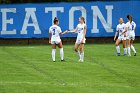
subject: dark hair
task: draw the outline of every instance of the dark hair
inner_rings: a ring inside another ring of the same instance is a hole
[[[57,21],[58,22],[59,21],[57,17],[55,17],[53,22],[54,22],[55,25]]]
[[[132,16],[131,15],[127,15],[127,18],[130,22],[131,24],[132,20]]]
[[[81,16],[80,19],[83,20],[84,24],[85,22],[85,18]]]

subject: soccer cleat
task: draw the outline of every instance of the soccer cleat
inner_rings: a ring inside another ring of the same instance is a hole
[[[55,62],[57,61],[52,61]]]
[[[118,52],[116,56],[120,56],[120,52],[119,54]]]
[[[134,56],[136,56],[136,53],[134,53]]]
[[[129,53],[128,56],[131,56]]]
[[[84,62],[82,59],[80,62]]]
[[[79,59],[79,62],[85,62],[83,60]]]
[[[80,62],[81,62],[81,59],[77,60]]]
[[[127,54],[122,55],[125,56],[127,56]]]
[[[64,58],[62,61],[61,59],[61,62],[65,62]]]

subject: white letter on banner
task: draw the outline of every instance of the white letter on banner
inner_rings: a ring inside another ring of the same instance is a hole
[[[41,31],[39,27],[37,19],[35,14],[36,8],[25,8],[26,14],[23,25],[21,32],[21,34],[27,34],[27,27],[29,26],[33,26],[35,28],[34,33],[35,34],[41,34]],[[29,20],[31,16],[31,18],[33,23],[29,23]]]
[[[74,12],[78,10],[79,11],[81,11],[82,15],[85,19],[86,22],[86,9],[82,6],[78,6],[76,7],[72,7],[69,12],[69,28],[70,30],[74,29]]]
[[[1,9],[2,15],[2,29],[1,34],[16,34],[16,29],[14,29],[11,31],[7,31],[7,24],[10,23],[8,24],[13,24],[13,18],[10,18],[8,21],[7,16],[8,11],[9,12],[16,13],[16,8],[3,8],[5,9]]]
[[[48,7],[46,8],[45,9],[45,13],[48,13],[50,10],[52,13],[52,23],[53,25],[53,20],[56,16],[57,18],[57,11],[64,12],[64,8],[62,7]]]
[[[108,6],[109,5],[106,6],[107,12],[107,21],[106,21],[98,7],[99,6],[91,6],[91,8],[93,11],[93,28],[91,32],[92,33],[99,33],[99,29],[97,29],[97,17],[98,17],[103,25],[103,26],[107,33],[108,32],[113,32],[112,25],[112,12],[113,6],[112,5]]]

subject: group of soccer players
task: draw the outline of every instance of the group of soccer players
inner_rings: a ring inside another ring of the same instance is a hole
[[[52,45],[52,59],[54,63],[56,60],[55,61],[56,46],[58,46],[60,50],[60,53],[61,61],[64,61],[64,52],[62,42],[60,38],[61,35],[68,33],[78,33],[74,48],[76,53],[78,54],[79,58],[79,62],[83,62],[84,60],[84,48],[86,32],[86,26],[84,17],[80,17],[79,19],[79,23],[76,28],[76,29],[70,31],[66,30],[67,31],[62,32],[60,27],[57,25],[59,25],[59,21],[58,18],[55,17],[54,19],[54,23],[49,29],[49,43],[53,44]],[[127,15],[128,22],[125,24],[123,20],[123,18],[119,18],[119,23],[116,28],[116,33],[114,37],[114,41],[116,41],[116,44],[117,56],[120,56],[120,49],[119,45],[121,42],[121,40],[123,45],[124,51],[124,55],[125,57],[128,53],[128,56],[131,56],[131,49],[133,50],[134,54],[135,57],[136,55],[136,51],[133,45],[133,41],[135,40],[135,31],[136,25],[134,21],[133,22],[132,17],[131,15]],[[118,35],[118,39],[117,36],[117,34]],[[117,38],[117,41],[116,39]]]
[[[79,62],[83,62],[84,60],[84,45],[86,38],[85,40],[86,32],[86,26],[84,17],[80,17],[79,19],[79,23],[76,28],[75,30],[69,31],[67,30],[62,33],[61,28],[57,25],[59,25],[59,21],[58,18],[55,17],[54,19],[54,23],[49,29],[49,43],[53,44],[52,45],[52,58],[53,62],[57,61],[55,59],[56,46],[58,46],[60,50],[60,53],[61,61],[64,61],[64,54],[62,42],[60,38],[60,34],[61,35],[68,33],[78,33],[76,43],[75,41],[75,45],[74,48],[76,53],[78,54],[79,58]]]
[[[114,37],[114,41],[116,41],[116,42],[115,46],[116,44],[117,56],[120,56],[120,49],[119,45],[122,40],[122,42],[124,50],[124,55],[125,57],[128,53],[128,56],[131,56],[131,48],[133,50],[134,54],[135,57],[136,55],[136,51],[133,45],[133,43],[135,39],[135,33],[136,25],[134,21],[132,20],[132,16],[131,15],[127,15],[128,22],[125,24],[123,20],[123,18],[121,18],[119,19],[119,23],[116,28],[116,33]],[[117,35],[118,35],[118,39],[117,36]],[[117,38],[117,40],[115,39]],[[118,34],[119,33],[119,36]]]

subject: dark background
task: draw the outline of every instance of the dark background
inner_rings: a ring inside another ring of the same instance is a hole
[[[53,2],[51,3],[56,2],[84,2],[82,1],[87,2],[93,1],[91,2],[96,1],[121,1],[119,0],[0,0],[0,4],[11,4],[15,3],[13,4],[18,3],[16,4],[23,3],[39,3],[50,2],[48,3]],[[135,1],[133,0],[122,0],[125,1]]]

